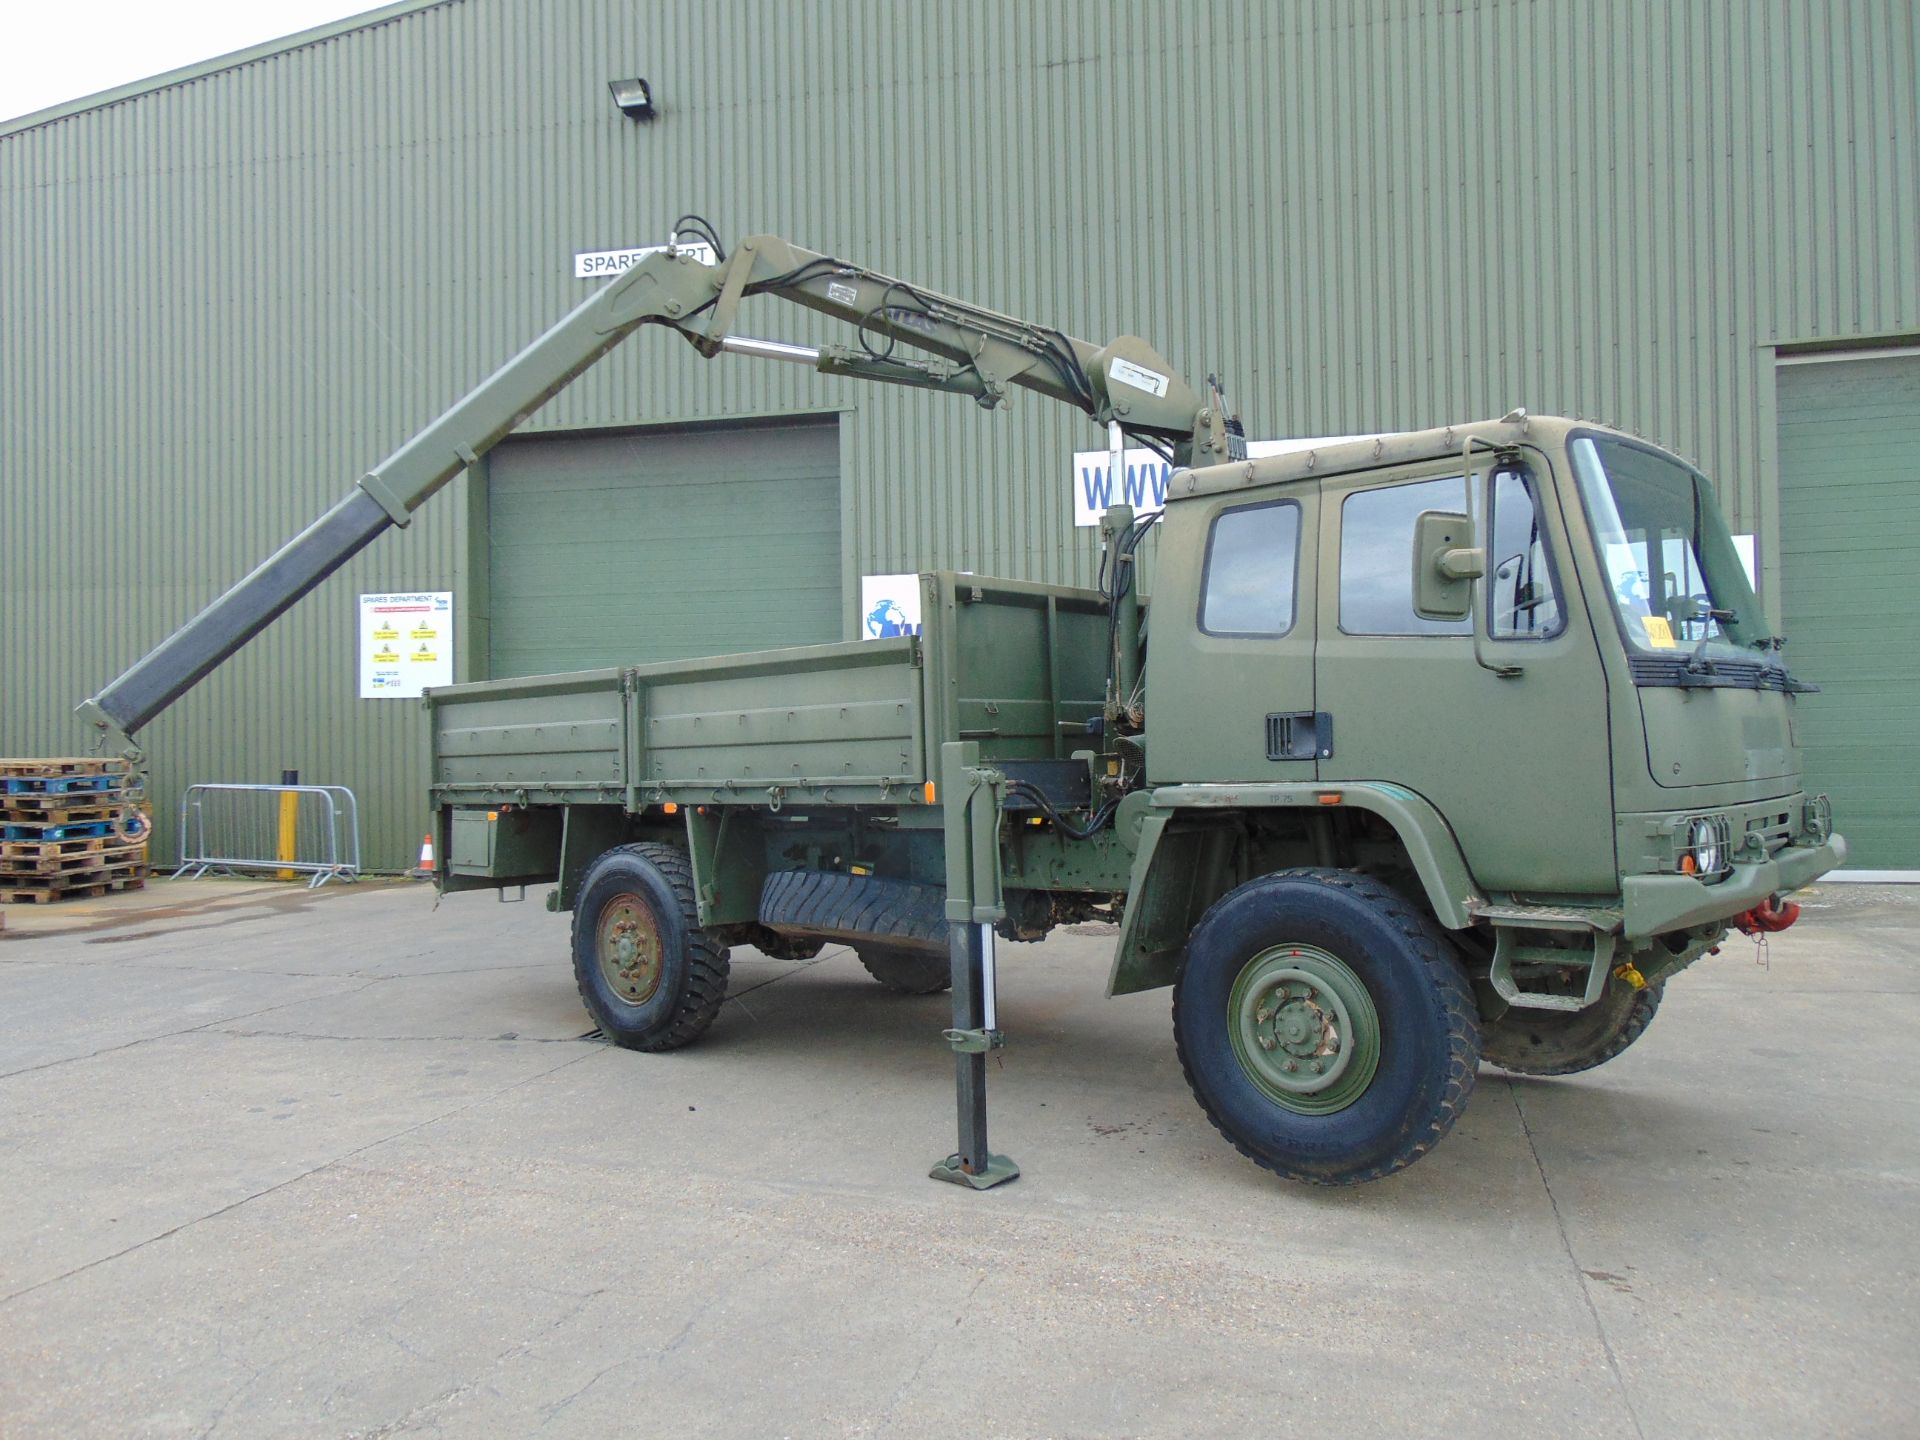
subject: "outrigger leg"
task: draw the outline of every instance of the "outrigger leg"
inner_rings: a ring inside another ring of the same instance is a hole
[[[980,767],[977,742],[950,742],[943,746],[942,787],[946,806],[947,896],[954,1025],[943,1033],[956,1053],[957,1151],[933,1167],[931,1178],[983,1190],[1018,1177],[1019,1167],[1006,1156],[991,1153],[987,1139],[986,1062],[989,1051],[1004,1047],[1004,1034],[997,1028],[993,924],[1002,914],[999,881],[998,826],[1003,776]]]

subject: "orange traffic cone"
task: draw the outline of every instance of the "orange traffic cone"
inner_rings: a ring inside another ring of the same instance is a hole
[[[423,838],[416,867],[408,873],[413,879],[433,879],[436,866],[432,836],[429,831]]]

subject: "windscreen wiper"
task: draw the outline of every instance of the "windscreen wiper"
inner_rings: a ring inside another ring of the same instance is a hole
[[[1704,610],[1694,617],[1703,623],[1702,633],[1684,667],[1687,673],[1702,674],[1712,674],[1712,663],[1704,654],[1707,643],[1716,636],[1713,626],[1716,621],[1723,626],[1737,618],[1734,611],[1715,608],[1709,604]]]

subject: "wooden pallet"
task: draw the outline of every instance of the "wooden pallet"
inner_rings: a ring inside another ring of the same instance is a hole
[[[85,883],[91,880],[103,880],[138,871],[144,873],[148,867],[144,855],[127,855],[106,859],[99,857],[82,857],[93,860],[91,864],[69,866],[61,870],[0,875],[0,885],[30,885],[57,888],[71,884]]]
[[[127,774],[130,769],[129,761],[119,758],[94,758],[63,757],[51,758],[0,759],[0,777],[42,778],[80,775]]]
[[[120,843],[115,836],[43,840],[39,839],[0,840],[0,860],[37,860],[54,857],[81,856],[99,853]]]
[[[0,796],[44,796],[82,793],[91,794],[119,794],[124,790],[125,776],[116,773],[93,775],[0,776]],[[10,799],[3,803],[20,803]]]
[[[145,888],[148,869],[142,864],[124,873],[100,876],[48,877],[41,883],[26,885],[9,883],[14,877],[0,877],[0,903],[49,903],[64,900],[96,897],[119,891]]]
[[[144,887],[148,874],[144,830],[134,839],[125,834],[129,823],[143,823],[143,817],[128,808],[131,767],[126,759],[83,757],[0,759],[0,903],[47,903]]]
[[[86,814],[49,819],[44,817],[30,821],[21,821],[0,813],[0,839],[8,843],[78,839],[114,839],[117,812],[108,811],[98,815]]]
[[[7,878],[119,872],[146,862],[146,847],[141,843],[105,850],[76,853],[54,853],[28,857],[0,857],[0,884],[25,884],[29,880]]]
[[[77,791],[57,793],[20,793],[0,794],[0,817],[28,820],[50,818],[76,810],[120,808],[127,798],[121,789],[103,791]]]

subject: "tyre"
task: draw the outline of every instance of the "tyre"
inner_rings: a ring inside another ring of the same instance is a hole
[[[1573,1012],[1511,1008],[1498,1021],[1482,1022],[1483,1060],[1512,1072],[1532,1076],[1557,1076],[1577,1073],[1597,1067],[1620,1055],[1641,1036],[1660,1007],[1664,986],[1658,982],[1637,990],[1615,979],[1592,1006]]]
[[[869,944],[859,944],[854,947],[858,957],[871,976],[885,987],[898,993],[912,995],[934,994],[951,987],[950,959],[946,956]]]
[[[793,936],[855,944],[874,944],[889,948],[914,948],[944,953],[948,931],[944,888],[903,879],[833,871],[790,870],[773,872],[764,880],[759,907],[760,924]]]
[[[626,1048],[657,1052],[679,1048],[698,1038],[714,1020],[726,996],[729,951],[699,927],[690,866],[685,852],[671,845],[647,842],[620,846],[597,857],[584,876],[573,914],[572,947],[577,986],[587,1010],[607,1038]]]
[[[1343,870],[1296,870],[1260,877],[1232,891],[1209,909],[1190,936],[1172,1001],[1176,1044],[1190,1087],[1212,1123],[1247,1157],[1285,1178],[1321,1185],[1346,1185],[1379,1178],[1410,1165],[1443,1138],[1464,1110],[1474,1084],[1480,1049],[1478,1020],[1469,981],[1437,929],[1413,905],[1376,879]]]

